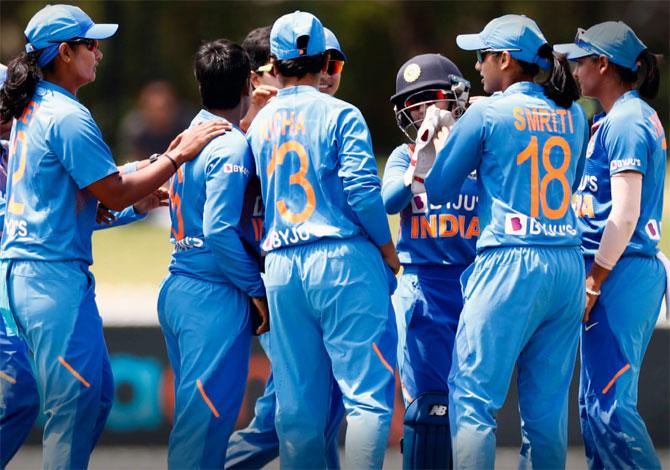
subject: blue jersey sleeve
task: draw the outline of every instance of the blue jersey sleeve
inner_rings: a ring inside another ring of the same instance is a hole
[[[2,234],[4,230],[4,224],[6,208],[6,201],[4,197],[4,195],[0,195],[0,239],[2,236]]]
[[[206,167],[206,197],[203,215],[203,233],[207,244],[217,261],[219,267],[235,286],[252,297],[261,297],[265,295],[265,289],[258,268],[258,264],[245,249],[238,228],[244,203],[245,190],[255,169],[250,151],[222,146],[211,150]]]
[[[630,119],[625,115],[611,119],[603,135],[605,149],[608,155],[611,175],[626,171],[633,171],[638,172],[644,175],[647,169],[649,145],[647,139],[647,132],[643,123],[638,119]]]
[[[348,205],[356,214],[362,226],[375,244],[381,246],[391,241],[391,235],[381,195],[381,185],[377,170],[368,128],[361,113],[353,107],[345,110],[340,114],[337,128],[338,132],[336,138],[340,145],[339,150],[339,161],[340,165],[338,175],[342,179]]]
[[[99,128],[88,111],[82,107],[58,116],[55,123],[51,126],[47,137],[50,146],[79,188],[82,189],[97,181],[118,171],[112,157],[110,149],[104,142]]]
[[[111,211],[115,218],[115,220],[108,224],[104,222],[100,223],[96,222],[93,230],[102,230],[110,228],[118,227],[132,223],[141,220],[145,219],[148,215],[148,213],[144,214],[140,214],[135,211],[132,205],[121,211]]]
[[[571,188],[573,193],[577,192],[585,169],[586,155],[590,134],[590,130],[586,116],[582,108],[578,104],[577,108],[581,111],[582,118],[585,124],[583,127],[584,129],[584,137],[582,141],[582,146],[581,151],[578,157],[579,158],[576,169],[575,180],[574,180]]]
[[[438,153],[432,168],[425,178],[426,194],[429,202],[433,204],[444,204],[457,195],[465,179],[479,164],[482,154],[484,134],[484,114],[487,105],[486,100],[473,104],[454,125],[444,146]]]
[[[387,214],[394,214],[398,213],[410,203],[412,196],[410,187],[405,185],[404,180],[404,175],[409,167],[410,161],[409,149],[407,145],[401,145],[392,152],[387,161],[384,171],[382,190],[382,196]]]

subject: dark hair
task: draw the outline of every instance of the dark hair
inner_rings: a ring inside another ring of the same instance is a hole
[[[555,103],[564,108],[570,107],[580,96],[579,88],[571,72],[568,61],[565,55],[554,52],[552,48],[549,44],[544,44],[537,52],[538,56],[548,60],[551,66],[547,77],[537,82],[543,87],[545,96],[553,100]],[[538,64],[522,61],[518,61],[522,69],[523,74],[530,76],[535,77],[540,73],[540,68]]]
[[[265,26],[254,29],[247,34],[241,45],[246,51],[249,56],[251,66],[251,70],[256,70],[269,62],[270,54],[270,41],[271,26]]]
[[[207,109],[230,109],[235,107],[239,104],[244,85],[248,82],[250,67],[248,55],[242,47],[226,39],[219,39],[201,45],[195,56],[195,73],[199,86],[203,106]]]
[[[0,122],[8,122],[15,118],[19,118],[32,98],[38,83],[42,77],[41,69],[36,65],[41,51],[37,51],[30,53],[22,52],[8,63],[6,80],[0,91]]]
[[[317,55],[300,57],[292,59],[277,61],[277,66],[281,75],[287,77],[296,77],[299,79],[303,78],[306,74],[315,74],[321,71],[327,60],[328,55],[325,52]],[[296,44],[298,49],[306,50],[309,40],[309,36],[301,36],[297,38]]]
[[[652,99],[656,97],[658,93],[660,82],[660,77],[659,62],[662,57],[645,50],[638,56],[639,69],[635,71],[617,64],[610,62],[623,82],[633,84],[643,98]]]

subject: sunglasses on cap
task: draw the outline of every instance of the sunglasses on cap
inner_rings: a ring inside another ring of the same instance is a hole
[[[261,66],[256,69],[255,72],[259,74],[265,73],[269,73],[270,75],[275,76],[273,65],[272,63],[268,63],[266,64]]]
[[[425,102],[444,101],[452,98],[447,90],[439,89],[432,89],[420,91],[411,95],[406,99],[404,103],[404,107],[406,108],[418,105]]]
[[[522,49],[483,49],[481,50],[477,50],[476,53],[477,61],[481,63],[485,61],[487,56],[492,54],[497,55],[505,51],[512,52],[517,52]]]
[[[99,40],[95,39],[79,38],[75,38],[67,41],[50,41],[53,43],[59,43],[64,42],[72,47],[78,45],[83,45],[90,51],[96,51],[99,47]]]
[[[343,69],[345,61],[341,60],[329,60],[328,63],[327,73],[332,76],[333,75],[341,73]]]

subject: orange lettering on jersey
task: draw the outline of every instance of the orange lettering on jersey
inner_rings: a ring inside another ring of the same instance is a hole
[[[294,135],[300,133],[305,136],[305,133],[304,112],[300,112],[297,117],[294,131],[293,133]]]
[[[287,112],[283,112],[282,114],[281,135],[284,136],[288,133],[290,134],[294,124],[294,112],[290,112],[290,117],[288,120],[287,117],[288,116]]]
[[[540,124],[541,130],[548,132],[552,132],[552,128],[550,122],[550,114],[547,110],[543,109],[540,109],[539,112],[540,120]]]
[[[571,111],[567,110],[567,115],[570,132],[572,135],[574,132],[573,123]]]
[[[524,119],[523,113],[523,109],[519,107],[515,107],[514,109],[513,107],[513,117],[515,118],[515,122],[514,124],[516,129],[520,131],[522,131],[526,129],[526,123]]]
[[[471,218],[468,228],[466,232],[465,237],[466,239],[470,239],[473,237],[477,237],[480,235],[480,231],[479,220],[477,216]]]
[[[24,124],[28,125],[34,120],[35,114],[39,108],[39,105],[34,101],[30,101],[24,110],[23,115],[18,119]]]
[[[437,218],[435,214],[431,214],[429,218],[421,217],[420,221],[421,233],[421,238],[432,238],[436,237],[438,232],[437,229]]]
[[[595,214],[593,202],[593,195],[589,194],[575,194],[572,199],[572,203],[573,209],[578,217],[585,218],[583,217],[593,218]]]
[[[531,110],[526,108],[525,110],[526,118],[528,125],[528,131],[535,131],[539,130],[539,116],[536,109]]]
[[[558,109],[554,112],[556,112],[556,114],[560,116],[561,120],[562,131],[560,132],[565,133],[566,131],[566,124],[565,120],[566,110],[564,109]]]
[[[459,225],[458,221],[454,215],[450,214],[440,214],[439,220],[440,228],[440,237],[452,237],[457,234],[459,229]]]
[[[418,220],[420,216],[413,216],[411,219],[411,238],[415,239],[418,238],[419,234],[419,229],[418,231],[419,224],[419,220]]]
[[[654,113],[650,118],[652,125],[656,131],[657,137],[661,139],[661,146],[663,150],[667,150],[667,142],[663,126],[659,118],[657,113]]]
[[[255,241],[259,242],[262,238],[263,230],[263,219],[259,217],[259,218],[254,217],[253,219],[252,217],[252,223],[254,230],[254,237]]]

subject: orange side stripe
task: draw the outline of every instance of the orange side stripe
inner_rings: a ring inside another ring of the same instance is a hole
[[[91,387],[90,383],[83,378],[62,356],[58,356],[58,359],[61,364],[78,380],[86,387],[89,388]]]
[[[219,419],[219,413],[207,395],[200,379],[197,379],[197,386],[203,398],[203,399],[212,412],[215,417]]]
[[[377,345],[373,341],[372,346],[375,352],[378,356],[384,366],[394,375],[394,371],[393,369],[383,356]]]
[[[1,378],[12,384],[16,384],[16,380],[10,376],[5,373],[0,371],[0,378]]]
[[[602,394],[606,394],[611,388],[619,377],[631,368],[631,364],[627,364],[617,372],[610,381],[607,385],[602,391]]]

